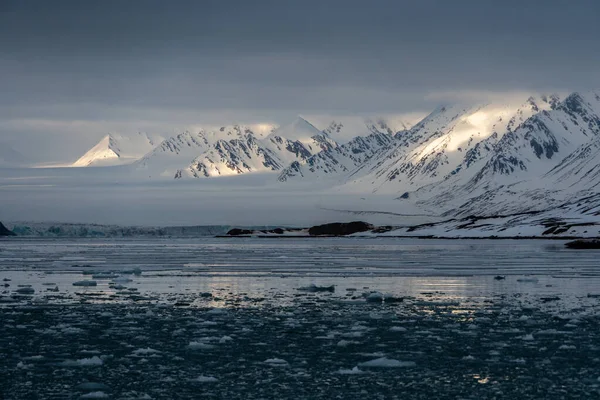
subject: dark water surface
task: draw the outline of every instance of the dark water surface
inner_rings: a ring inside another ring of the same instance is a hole
[[[0,399],[67,399],[90,398],[138,399],[211,398],[219,399],[344,398],[555,399],[600,398],[600,252],[565,250],[562,242],[531,240],[290,239],[200,239],[195,240],[107,239],[15,239],[0,241],[0,283],[4,285],[0,299]],[[73,286],[74,282],[95,280],[96,287]]]

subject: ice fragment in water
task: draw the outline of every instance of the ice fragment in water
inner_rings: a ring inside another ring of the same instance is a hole
[[[385,357],[381,357],[383,358],[379,358],[358,364],[359,366],[366,367],[389,368],[406,367],[413,367],[417,364],[412,361],[402,361],[393,359],[389,359]]]

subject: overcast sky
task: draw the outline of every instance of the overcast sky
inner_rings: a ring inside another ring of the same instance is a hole
[[[426,111],[437,104],[470,94],[522,91],[562,91],[600,88],[599,22],[600,4],[597,0],[514,0],[416,0],[412,1],[356,0],[206,0],[194,1],[112,0],[62,1],[0,0],[0,143],[8,143],[39,161],[60,161],[87,147],[109,130],[173,133],[192,125],[263,122],[284,123],[298,114],[382,114]]]

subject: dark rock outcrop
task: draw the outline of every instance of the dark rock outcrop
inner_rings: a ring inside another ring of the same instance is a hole
[[[332,223],[311,227],[309,230],[309,235],[314,236],[342,236],[349,235],[355,233],[368,231],[374,229],[374,226],[365,222],[361,221],[353,221],[355,222],[343,223]]]
[[[232,236],[249,235],[253,234],[254,232],[251,230],[235,228],[230,230],[227,233],[228,236]]]
[[[16,236],[16,234],[8,229],[0,222],[0,236]]]
[[[600,249],[600,240],[598,239],[579,239],[581,240],[575,240],[567,243],[564,245],[568,248],[575,249]]]

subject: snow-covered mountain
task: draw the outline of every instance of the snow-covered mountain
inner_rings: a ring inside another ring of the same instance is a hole
[[[264,125],[244,126],[240,125],[226,126],[214,129],[203,129],[194,133],[188,131],[164,141],[154,150],[135,163],[136,171],[141,171],[149,176],[177,178],[192,177],[208,177],[240,174],[251,172],[272,171],[281,169],[293,161],[302,160],[324,149],[337,144],[305,120],[299,117],[292,124],[278,128]]]
[[[186,169],[180,172],[180,176],[186,173],[194,177],[205,177],[240,174],[251,172],[278,171],[291,163],[299,162],[304,163],[311,156],[321,151],[335,147],[339,145],[324,132],[320,132],[305,120],[299,118],[290,125],[277,129],[263,139],[257,138],[252,131],[245,130],[241,138],[229,140],[220,140],[211,145],[209,149],[194,159]]]
[[[597,174],[600,162],[596,157],[600,132],[600,94],[589,92],[584,94],[574,93],[557,103],[549,110],[540,111],[512,130],[504,134],[489,154],[479,160],[476,174],[450,177],[434,187],[430,185],[423,188],[416,195],[427,205],[446,204],[449,213],[460,215],[482,212],[505,214],[517,212],[548,209],[569,203],[576,204],[582,199],[596,194],[599,181]]]
[[[177,178],[199,178],[236,175],[252,172],[265,172],[280,171],[290,165],[303,165],[309,158],[318,153],[332,150],[354,139],[353,133],[357,131],[364,135],[368,135],[375,131],[389,135],[394,132],[381,119],[376,122],[362,120],[362,128],[358,129],[353,120],[349,127],[340,122],[332,122],[322,131],[302,117],[297,117],[292,123],[278,127],[267,125],[240,125],[226,126],[213,129],[203,129],[194,133],[188,131],[164,141],[155,149],[134,164],[136,171],[150,177]]]
[[[300,178],[310,175],[321,178],[332,176],[334,179],[349,173],[364,164],[375,154],[380,150],[391,144],[394,140],[393,132],[385,123],[380,121],[379,123],[366,125],[368,129],[371,133],[366,136],[358,136],[346,143],[339,146],[333,146],[318,153],[308,158],[304,163],[294,162],[282,171],[278,178],[278,180],[283,182]],[[330,130],[337,128],[335,122],[327,129]]]
[[[510,101],[440,107],[413,127],[396,133],[393,137],[382,132],[374,132],[367,137],[355,139],[346,144],[312,156],[304,165],[293,163],[279,175],[279,180],[287,183],[326,180],[343,192],[385,194],[397,197],[400,209],[403,201],[415,204],[428,213],[451,215],[505,215],[513,213],[546,210],[566,204],[576,204],[579,199],[588,198],[596,192],[600,181],[600,97],[596,92],[570,94],[563,99],[556,95],[533,95]]]
[[[157,135],[152,136],[141,132],[136,135],[126,136],[112,133],[105,136],[94,146],[76,161],[72,165],[73,167],[106,166],[121,165],[131,163],[137,160],[149,152],[157,145],[162,142],[163,138]]]

